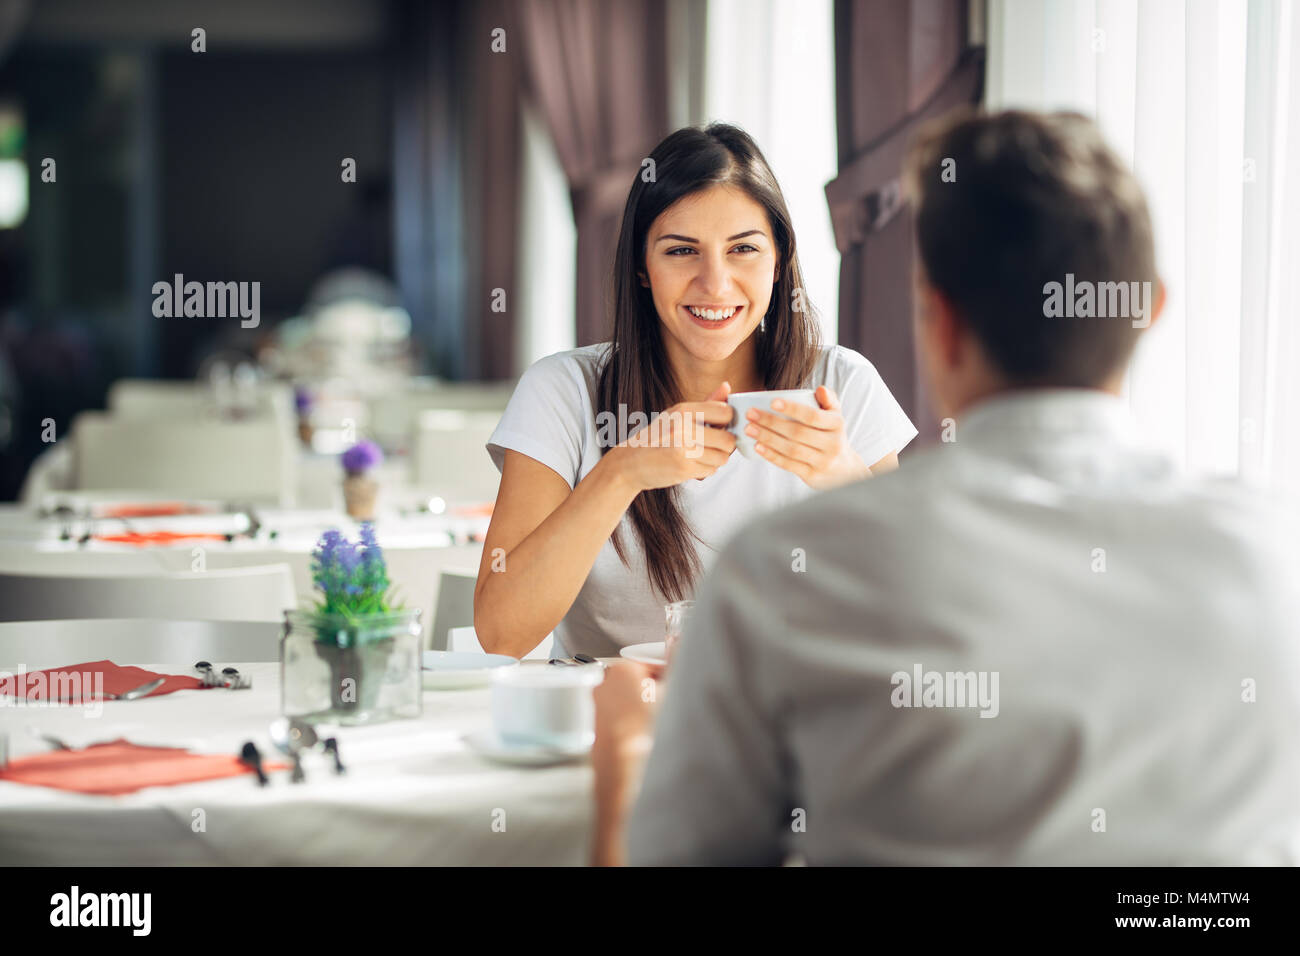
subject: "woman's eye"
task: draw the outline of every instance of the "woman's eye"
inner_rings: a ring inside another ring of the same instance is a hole
[[[677,247],[668,250],[666,254],[672,256],[682,253],[694,253],[696,250],[692,247]],[[732,252],[755,252],[759,251],[756,247],[751,244],[742,244],[733,248]]]

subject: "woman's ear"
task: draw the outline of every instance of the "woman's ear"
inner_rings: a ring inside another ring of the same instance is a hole
[[[650,284],[648,278],[644,272],[638,271],[638,275],[640,283],[643,286],[649,288]]]

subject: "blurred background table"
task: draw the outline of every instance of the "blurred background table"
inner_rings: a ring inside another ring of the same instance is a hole
[[[43,516],[27,505],[0,505],[0,594],[4,593],[6,576],[61,576],[80,579],[141,576],[173,581],[180,575],[286,565],[291,573],[291,586],[262,613],[240,613],[237,608],[224,616],[277,620],[284,610],[312,597],[311,558],[316,543],[324,530],[337,527],[355,539],[359,526],[342,511],[253,507],[247,512],[122,519],[96,519]],[[472,623],[472,580],[477,574],[491,509],[482,506],[452,507],[446,513],[381,511],[376,518],[376,534],[386,557],[389,575],[399,602],[422,611],[428,645],[437,648],[445,647],[445,629]],[[13,615],[0,606],[0,620],[22,617],[67,617],[68,613],[56,605],[31,614]],[[169,542],[153,543],[147,538],[161,529],[203,537],[181,537]],[[441,595],[443,576],[455,581],[456,594]],[[444,598],[442,630],[434,632],[440,598]],[[142,536],[144,543],[124,543],[116,539],[133,533]],[[132,616],[158,616],[144,610]],[[91,609],[83,616],[102,616]],[[170,609],[161,616],[178,616]]]

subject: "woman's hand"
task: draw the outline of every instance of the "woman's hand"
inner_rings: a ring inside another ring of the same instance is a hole
[[[736,439],[726,428],[732,417],[732,408],[725,402],[731,388],[725,381],[704,402],[686,402],[673,405],[608,453],[606,457],[617,455],[621,470],[637,489],[644,490],[673,486],[691,478],[702,479],[712,474],[724,464],[735,448]]]
[[[771,407],[789,418],[756,409],[749,410],[746,434],[757,439],[756,450],[761,456],[798,476],[812,488],[823,490],[871,476],[871,470],[846,440],[840,402],[834,391],[822,385],[814,393],[820,409],[775,399]]]

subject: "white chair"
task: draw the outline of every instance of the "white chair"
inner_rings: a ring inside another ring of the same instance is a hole
[[[441,573],[438,591],[437,608],[434,619],[432,649],[471,652],[485,652],[473,627],[474,615],[474,595],[477,576],[476,572],[445,571]],[[539,646],[526,654],[523,659],[550,659],[554,637],[548,636]]]
[[[438,605],[438,594],[444,569],[451,569],[474,576],[482,553],[482,544],[439,547],[384,547],[390,582],[394,585],[397,599],[407,608],[420,608],[426,631],[424,647],[438,647],[430,643],[436,614],[430,615]],[[269,549],[265,554],[255,550],[232,550],[217,548],[206,552],[207,570],[247,566],[251,564],[286,563],[293,573],[295,593],[300,597],[314,596],[310,566],[312,553],[306,550]],[[155,549],[155,559],[176,571],[187,570],[191,564],[190,549]],[[472,624],[472,586],[469,619]]]
[[[472,627],[474,619],[474,596],[477,574],[471,571],[443,570],[440,574],[429,647],[433,650],[458,650],[451,646],[449,633],[452,629]]]
[[[69,442],[58,442],[51,445],[33,460],[24,479],[18,498],[19,502],[26,506],[35,505],[48,495],[72,489],[74,481],[72,453]]]
[[[57,575],[90,577],[171,574],[191,571],[195,565],[194,549],[202,549],[206,572],[280,564],[290,568],[294,593],[300,599],[314,597],[310,546],[301,542],[291,547],[232,548],[220,545],[206,549],[204,541],[175,547],[69,550],[40,550],[0,541],[0,575]],[[456,623],[472,623],[472,586],[482,554],[482,543],[434,547],[384,547],[390,581],[402,606],[421,609],[425,632],[425,648],[447,646],[431,644],[443,570],[453,570],[471,578],[468,618]]]
[[[124,378],[116,380],[109,388],[107,396],[107,410],[113,417],[138,419],[156,419],[176,421],[198,421],[207,418],[214,410],[212,390],[203,382]],[[284,382],[260,382],[254,387],[253,417],[271,417],[286,423],[296,420],[292,386]]]
[[[0,621],[33,621],[67,619],[132,618],[221,621],[282,621],[284,610],[297,607],[290,568],[282,564],[223,570],[154,574],[22,574],[0,573]]]
[[[477,637],[475,629],[471,626],[462,626],[449,629],[449,650],[457,652],[474,653],[485,653]],[[523,660],[548,660],[552,657],[553,637],[548,636],[539,646],[525,655]]]
[[[79,490],[149,492],[192,497],[292,504],[296,491],[296,449],[285,423],[270,418],[241,422],[185,422],[115,418],[99,412],[85,412],[75,418],[71,439],[74,452],[74,487]]]
[[[423,411],[419,416],[413,439],[412,466],[412,485],[423,491],[427,490],[451,501],[494,501],[501,478],[485,447],[500,418],[499,413],[490,411]]]
[[[408,380],[403,388],[383,391],[370,399],[370,430],[382,443],[395,445],[409,439],[423,411],[491,411],[500,416],[514,391],[515,382],[445,382],[427,378]]]
[[[191,570],[190,550],[178,553],[175,567],[170,567],[164,562],[159,549],[149,548],[124,549],[120,551],[94,550],[40,550],[0,541],[0,576],[92,576],[99,577],[107,575],[122,576],[156,575],[170,571]],[[4,611],[0,608],[0,619]]]
[[[174,665],[183,668],[176,673],[191,673],[192,664],[202,659],[222,664],[278,662],[282,627],[272,622],[167,620],[134,619],[55,620],[0,623],[0,664],[12,667],[20,663],[30,670],[64,666],[75,662],[111,659],[120,664]]]
[[[472,410],[490,410],[500,412],[504,410],[517,385],[515,381],[494,382],[437,382],[429,389],[420,393],[412,393],[412,397],[420,403],[421,409]]]

